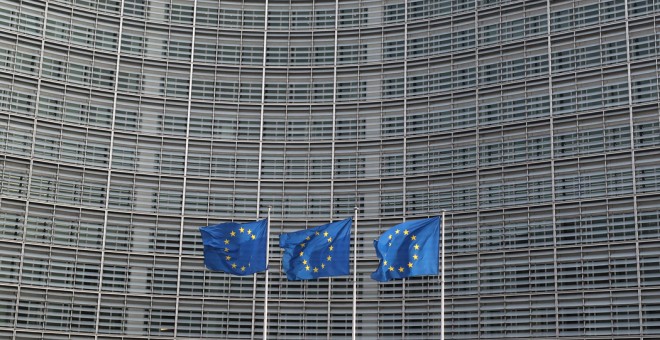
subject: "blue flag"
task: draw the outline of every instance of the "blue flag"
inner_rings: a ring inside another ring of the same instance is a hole
[[[439,252],[440,222],[439,216],[427,219],[410,221],[399,224],[391,228],[381,235],[374,243],[378,257],[380,261],[379,266],[371,275],[372,279],[383,282],[396,279],[422,275],[438,275]]]
[[[267,266],[266,262],[267,232],[268,221],[266,219],[258,221],[250,222],[241,224],[233,222],[229,222],[200,228],[204,247],[204,262],[207,268],[211,270],[220,271],[236,275],[248,275],[266,270]]]
[[[349,218],[344,220],[327,224],[313,228],[280,235],[280,247],[284,248],[284,254],[282,260],[284,270],[289,280],[303,280],[334,276],[346,275],[350,273],[349,259],[350,255],[350,232],[353,219]]]

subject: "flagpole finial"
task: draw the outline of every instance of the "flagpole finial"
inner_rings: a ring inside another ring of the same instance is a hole
[[[355,205],[354,210],[358,210],[360,209],[356,206]]]

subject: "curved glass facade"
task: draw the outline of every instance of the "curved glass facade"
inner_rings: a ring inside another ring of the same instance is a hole
[[[448,339],[653,337],[660,335],[660,156],[659,73],[660,3],[656,0],[511,1],[465,0],[228,1],[224,0],[0,0],[0,339],[136,339],[261,338],[264,316],[264,274],[243,278],[204,270],[198,227],[229,220],[246,221],[264,217],[272,205],[268,337],[346,339],[352,331],[352,278],[344,277],[305,282],[287,281],[280,268],[279,234],[353,216],[353,206],[359,206],[357,337],[431,339],[440,337],[440,278],[422,277],[380,285],[368,277],[377,264],[372,242],[385,229],[406,219],[437,215],[447,209],[447,300],[446,333]]]

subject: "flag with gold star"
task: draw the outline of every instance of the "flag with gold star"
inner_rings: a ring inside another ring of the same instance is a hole
[[[267,234],[268,220],[263,220],[245,223],[228,222],[204,227],[200,227],[204,249],[204,262],[207,268],[211,270],[224,272],[236,275],[248,275],[266,270],[267,266],[266,262]]]
[[[408,221],[394,226],[381,235],[374,243],[377,255],[380,260],[379,267],[371,275],[372,279],[383,282],[407,277],[425,275],[438,275],[439,252],[440,222],[439,216],[427,219]]]
[[[353,220],[349,218],[344,220],[323,225],[309,229],[284,234],[280,235],[280,247],[285,249],[282,260],[283,269],[289,280],[305,280],[325,277],[346,275],[350,274],[350,232]]]

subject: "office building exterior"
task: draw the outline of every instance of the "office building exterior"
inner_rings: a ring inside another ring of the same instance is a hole
[[[230,220],[246,221],[264,218],[272,205],[268,333],[270,339],[316,338],[331,339],[350,338],[352,331],[352,277],[288,282],[280,267],[281,251],[276,245],[280,234],[350,217],[358,206],[357,338],[439,339],[440,335],[440,278],[434,275],[380,284],[368,278],[377,263],[372,243],[385,229],[404,220],[439,215],[446,209],[446,339],[554,338],[587,339],[659,337],[660,331],[660,126],[658,78],[660,4],[657,0],[559,1],[422,0],[260,1],[194,0],[0,0],[0,339],[232,339],[263,337],[265,276],[239,277],[204,270],[199,227]]]

